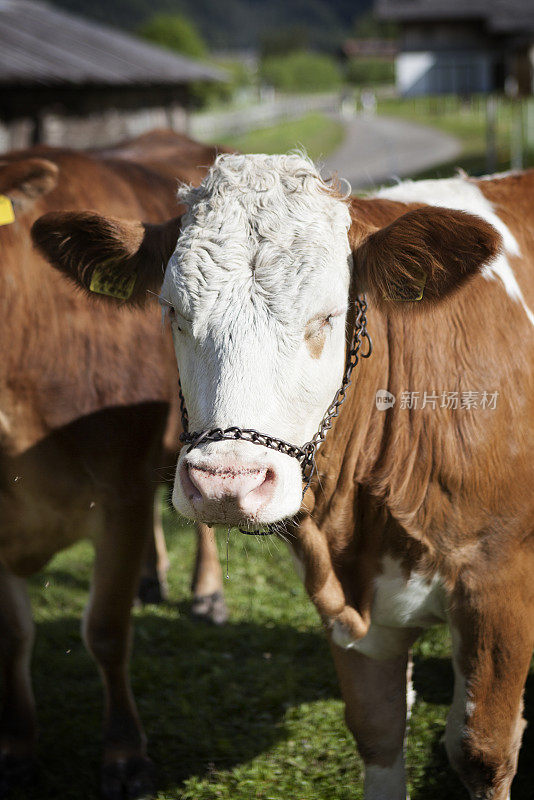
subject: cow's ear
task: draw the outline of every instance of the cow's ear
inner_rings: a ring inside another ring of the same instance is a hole
[[[353,252],[358,285],[380,305],[403,308],[429,302],[436,302],[449,295],[467,281],[498,255],[502,244],[501,237],[494,227],[481,218],[461,211],[425,206],[402,215],[389,225],[369,233],[355,248]]]
[[[37,158],[28,158],[12,161],[0,161],[0,222],[12,221],[19,213],[23,213],[31,207],[36,199],[54,189],[57,184],[59,171],[57,166],[49,160]]]
[[[104,217],[88,212],[64,212],[47,214],[37,219],[32,228],[33,243],[51,264],[89,292],[137,304],[144,303],[148,291],[159,292],[167,263],[175,249],[180,229],[180,216],[160,225]]]

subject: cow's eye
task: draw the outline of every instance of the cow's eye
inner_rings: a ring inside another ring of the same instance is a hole
[[[180,318],[173,306],[170,306],[168,311],[170,322],[174,329],[181,333],[183,330],[180,324]]]
[[[320,339],[324,341],[325,334],[329,324],[328,317],[318,316],[307,323],[304,334],[304,339],[308,342],[313,339]]]
[[[163,316],[163,320],[168,319],[172,326],[179,331],[182,332],[182,329],[178,323],[178,316],[174,307],[170,302],[163,298],[160,298],[160,302],[162,310]]]

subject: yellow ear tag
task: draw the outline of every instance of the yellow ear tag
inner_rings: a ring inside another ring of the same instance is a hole
[[[121,276],[108,267],[112,266],[112,262],[105,262],[94,270],[89,288],[93,292],[113,297],[118,299],[127,300],[131,297],[137,277],[135,273],[129,276]]]
[[[426,273],[421,272],[418,276],[414,276],[413,285],[409,287],[405,285],[399,286],[395,286],[392,293],[387,299],[399,302],[409,302],[420,301],[423,297],[425,285],[426,285],[427,277]]]
[[[0,225],[5,225],[13,223],[15,220],[15,216],[12,203],[9,197],[4,195],[0,195]]]

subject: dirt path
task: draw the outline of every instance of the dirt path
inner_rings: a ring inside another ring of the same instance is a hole
[[[369,118],[358,116],[346,123],[347,129],[346,137],[341,147],[324,161],[323,173],[325,177],[335,171],[342,177],[349,180],[354,190],[390,182],[455,158],[461,151],[461,142],[454,137],[425,126],[390,117],[377,116]]]

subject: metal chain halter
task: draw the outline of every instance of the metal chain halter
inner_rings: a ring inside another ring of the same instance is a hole
[[[183,431],[179,440],[188,445],[187,453],[202,442],[228,440],[242,440],[261,445],[296,458],[300,463],[304,485],[303,498],[315,472],[315,455],[319,446],[325,439],[334,419],[338,416],[340,407],[345,399],[347,390],[350,386],[352,373],[361,358],[368,358],[372,352],[372,342],[368,332],[366,315],[367,307],[365,296],[357,297],[355,303],[356,315],[353,335],[350,348],[347,354],[347,362],[342,382],[326,412],[315,435],[301,447],[289,443],[281,439],[250,429],[234,426],[224,429],[216,428],[199,432],[188,432],[189,419],[179,379],[179,394]],[[250,535],[268,535],[272,532],[245,531],[240,528],[241,532]],[[367,342],[367,352],[360,352],[364,338]]]

